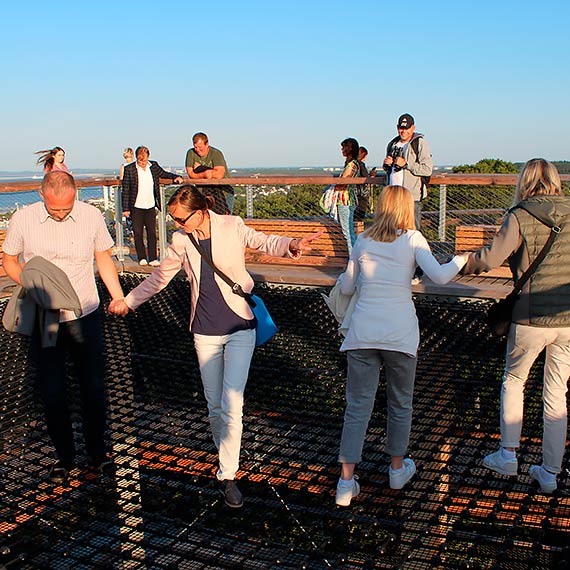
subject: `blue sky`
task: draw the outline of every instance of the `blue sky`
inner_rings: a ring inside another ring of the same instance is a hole
[[[377,0],[342,3],[336,0],[242,1],[84,2],[64,0],[50,4],[36,0],[4,3],[2,10],[0,108],[0,170],[36,169],[34,151],[59,145],[66,149],[69,168],[115,168],[121,163],[123,147],[144,144],[163,166],[182,165],[194,131],[206,131],[212,145],[223,150],[230,167],[332,165],[342,163],[338,143],[350,135],[369,148],[368,165],[381,164],[387,141],[395,135],[395,121],[402,112],[410,112],[430,143],[436,164],[470,163],[489,156],[520,162],[537,155],[553,160],[570,159],[570,88],[568,27],[570,12],[569,1],[424,1],[388,2]]]

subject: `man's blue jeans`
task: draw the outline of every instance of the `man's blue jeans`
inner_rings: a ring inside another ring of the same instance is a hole
[[[44,407],[44,413],[48,431],[55,448],[58,460],[69,466],[73,463],[75,456],[75,447],[67,393],[66,356],[70,357],[74,365],[78,380],[81,401],[83,422],[83,432],[87,455],[94,464],[100,463],[105,457],[106,403],[104,384],[104,368],[103,345],[100,317],[98,310],[78,319],[60,323],[56,347],[42,348],[40,331],[37,323],[32,339],[31,350],[37,369],[37,381]]]

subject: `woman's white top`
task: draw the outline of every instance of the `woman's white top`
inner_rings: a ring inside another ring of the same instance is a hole
[[[381,349],[402,352],[415,356],[419,345],[419,328],[412,296],[411,283],[416,265],[419,265],[426,275],[435,283],[444,284],[450,281],[466,263],[462,256],[456,256],[446,264],[440,265],[433,255],[426,239],[418,230],[408,230],[397,237],[394,242],[378,242],[360,235],[353,248],[341,287],[341,293],[352,294],[358,287],[359,297],[353,312],[348,331],[340,349],[342,351],[358,349]]]

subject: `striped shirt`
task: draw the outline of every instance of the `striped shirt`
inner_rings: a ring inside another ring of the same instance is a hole
[[[94,253],[111,249],[114,244],[99,210],[93,206],[76,200],[72,211],[63,221],[58,222],[51,218],[42,201],[35,203],[15,212],[10,221],[3,247],[4,254],[15,256],[22,254],[24,264],[35,256],[41,256],[56,265],[66,273],[80,301],[84,316],[96,310],[100,304],[94,274]],[[74,312],[62,310],[60,314],[60,321],[69,321],[77,318]]]

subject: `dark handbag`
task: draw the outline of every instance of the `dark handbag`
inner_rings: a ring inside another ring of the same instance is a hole
[[[513,309],[516,302],[520,296],[518,292],[513,290],[504,298],[493,304],[489,309],[486,315],[486,322],[496,336],[505,336],[508,334],[512,320]]]
[[[526,211],[536,219],[551,229],[549,237],[545,245],[515,285],[512,291],[504,298],[493,304],[488,310],[486,316],[486,322],[496,336],[507,336],[509,332],[512,321],[512,316],[515,304],[520,297],[520,293],[524,285],[536,270],[538,266],[546,256],[550,249],[556,237],[560,232],[560,227],[552,225],[539,218],[522,206],[516,206]]]
[[[231,287],[232,292],[244,298],[249,305],[257,321],[256,332],[256,346],[261,346],[272,338],[279,331],[264,303],[259,296],[244,292],[241,285],[232,280],[215,266],[212,259],[203,248],[196,240],[193,235],[188,233],[187,235],[192,243],[207,263],[211,266],[215,273]]]

